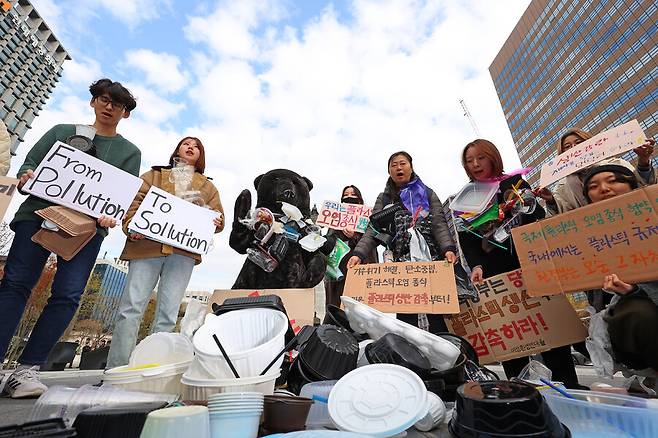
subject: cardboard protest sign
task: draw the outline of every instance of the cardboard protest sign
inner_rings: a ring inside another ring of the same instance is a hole
[[[603,132],[579,144],[550,160],[542,166],[540,177],[540,186],[545,187],[569,175],[604,159],[612,157],[635,148],[643,144],[647,138],[636,119],[632,121]]]
[[[652,185],[641,189],[530,224],[512,229],[513,240],[527,284],[528,293],[532,296],[550,295],[602,287],[604,275],[615,273],[628,284],[658,279],[658,185]]]
[[[345,287],[344,294],[383,312],[396,313],[414,313],[447,314],[459,312],[459,306],[453,265],[446,262],[398,262],[391,263],[358,265],[348,270]]]
[[[325,226],[333,229],[340,230],[346,229],[352,231],[356,231],[362,233],[366,232],[369,221],[369,217],[372,212],[372,207],[356,204],[342,203],[325,200],[322,204],[322,207],[316,220],[316,224],[320,226]]]
[[[24,191],[59,205],[62,205],[97,218],[103,215],[119,220],[123,219],[127,211],[142,183],[141,179],[75,148],[58,141],[52,147],[34,171],[35,177],[29,180],[23,188]]]
[[[4,218],[6,212],[13,196],[16,191],[19,180],[14,178],[4,177],[6,176],[0,176],[0,219]]]
[[[238,298],[265,295],[276,295],[281,298],[292,326],[296,334],[304,325],[313,325],[315,306],[315,293],[314,289],[272,289],[270,290],[215,290],[208,304],[208,312],[212,312],[212,303],[222,304],[226,298]]]
[[[451,332],[463,337],[472,344],[478,354],[481,363],[485,364],[530,355],[556,347],[580,342],[586,338],[587,331],[565,296],[532,298],[527,295],[521,269],[486,279],[482,284],[476,285],[479,295],[480,301],[476,303],[468,302],[461,305],[459,314],[446,317],[446,322]]]
[[[129,226],[130,231],[140,233],[153,240],[198,254],[206,254],[210,249],[215,230],[212,220],[220,214],[215,211],[198,206],[156,187],[151,187],[142,201]]]

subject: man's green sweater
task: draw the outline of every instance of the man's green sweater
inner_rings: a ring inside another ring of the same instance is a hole
[[[117,134],[113,137],[96,135],[93,140],[96,150],[96,158],[106,162],[135,176],[139,176],[141,157],[141,152],[134,144]],[[19,178],[29,169],[35,170],[57,140],[65,142],[67,138],[75,134],[75,125],[69,124],[61,124],[55,126],[42,136],[28,153],[24,162],[17,174]],[[56,205],[31,194],[21,205],[11,223],[12,228],[16,222],[26,220],[42,221],[40,217],[33,212],[37,210]],[[97,232],[105,237],[108,233],[107,229],[97,226]]]

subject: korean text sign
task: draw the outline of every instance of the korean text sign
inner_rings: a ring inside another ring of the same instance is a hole
[[[369,221],[369,217],[372,211],[372,207],[356,204],[334,202],[325,200],[322,205],[322,207],[316,220],[317,225],[339,230],[345,229],[362,233],[366,232]]]
[[[658,185],[653,185],[583,207],[534,223],[512,229],[514,243],[527,284],[528,293],[532,296],[550,295],[602,287],[604,275],[615,273],[628,284],[658,279],[658,216],[656,212],[658,205]]]
[[[542,166],[540,177],[540,186],[545,187],[569,175],[606,158],[612,157],[642,145],[646,137],[636,119],[624,124],[603,132],[575,146],[552,159]]]
[[[17,179],[11,178],[4,176],[0,176],[0,219],[3,218],[5,214],[13,196],[16,191],[19,180]]]
[[[97,218],[103,215],[119,220],[123,219],[142,183],[141,179],[75,148],[58,141],[52,147],[34,171],[35,176],[26,183],[22,190],[58,205],[62,205]]]
[[[369,264],[355,266],[348,271],[345,287],[345,294],[376,309],[384,312],[399,313],[419,313],[442,314],[459,313],[459,307],[453,265],[446,262],[399,262],[397,263]]]
[[[556,347],[579,342],[586,338],[587,331],[565,296],[534,298],[527,295],[521,269],[486,279],[482,284],[476,286],[479,293],[480,302],[468,302],[461,305],[460,313],[445,318],[450,331],[467,339],[473,346],[478,354],[481,363],[489,363],[521,357],[547,350]]]
[[[157,187],[151,187],[145,196],[130,223],[129,229],[134,232],[140,233],[151,239],[188,251],[198,254],[205,254],[209,251],[215,230],[213,219],[218,216],[218,212],[201,207],[177,197]]]

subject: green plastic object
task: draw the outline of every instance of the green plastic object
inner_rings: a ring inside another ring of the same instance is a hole
[[[327,267],[326,274],[330,279],[335,280],[340,280],[344,275],[340,270],[339,266],[341,261],[350,250],[350,248],[348,244],[337,237],[335,246],[333,250],[329,255],[327,261]]]

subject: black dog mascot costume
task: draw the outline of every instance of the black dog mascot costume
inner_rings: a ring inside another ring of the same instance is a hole
[[[324,277],[326,269],[326,257],[333,249],[336,239],[329,238],[318,250],[310,252],[301,247],[297,241],[286,238],[283,234],[275,234],[268,239],[270,258],[276,260],[276,266],[270,273],[248,258],[244,263],[232,289],[266,289],[311,288],[318,284]],[[312,225],[306,220],[310,218],[310,199],[309,192],[314,186],[309,179],[287,169],[275,169],[257,177],[254,182],[257,194],[256,208],[262,207],[272,211],[275,221],[287,219],[282,210],[282,202],[295,206],[301,213],[304,221],[288,221],[285,227],[299,234],[300,238],[307,234]],[[247,217],[251,207],[251,192],[245,188],[236,199],[234,217],[229,242],[230,247],[241,254],[253,253],[259,242],[258,230],[251,229],[239,220]]]

